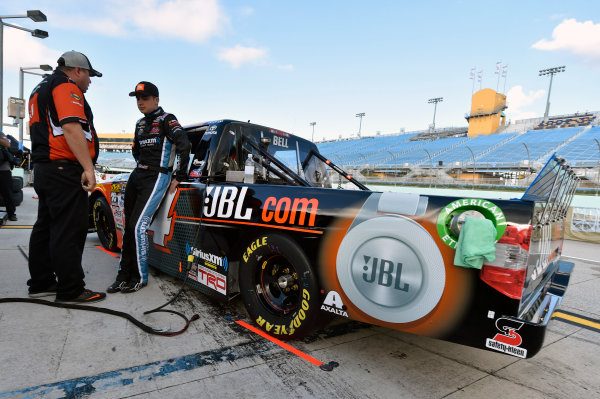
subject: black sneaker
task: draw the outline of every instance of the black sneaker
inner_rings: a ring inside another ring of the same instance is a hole
[[[121,288],[121,293],[132,293],[138,291],[147,285],[140,282],[130,282],[125,285],[125,286]]]
[[[55,283],[46,289],[40,290],[33,290],[29,288],[28,296],[32,298],[37,298],[55,295],[57,292],[57,286]]]
[[[9,215],[8,218],[11,221],[18,221],[18,219],[16,215]]]
[[[111,284],[106,290],[107,293],[115,293],[121,291],[123,287],[124,287],[128,284],[124,281],[119,281],[117,280]]]
[[[90,291],[92,290],[85,289],[80,295],[74,298],[70,299],[62,299],[56,298],[54,302],[65,303],[92,303],[104,300],[106,297],[105,293]]]

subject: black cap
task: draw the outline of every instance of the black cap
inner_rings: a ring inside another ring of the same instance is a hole
[[[148,95],[156,97],[159,97],[159,93],[158,89],[153,83],[145,81],[141,81],[136,85],[135,90],[129,93],[129,96],[135,96],[139,94]]]
[[[89,70],[90,77],[101,77],[102,73],[92,68],[91,64],[86,56],[82,53],[73,50],[64,53],[61,57],[57,60],[58,66],[74,67],[78,67],[83,68]]]

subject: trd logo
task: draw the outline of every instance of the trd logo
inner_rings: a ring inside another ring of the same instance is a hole
[[[393,288],[401,291],[408,292],[409,288],[409,283],[401,283],[402,268],[403,264],[398,262],[396,265],[393,261],[382,259],[378,259],[377,257],[365,256],[364,257],[365,264],[362,269],[366,272],[362,275],[363,280],[368,283],[373,283],[377,278],[377,284],[386,287],[391,287],[393,283]]]

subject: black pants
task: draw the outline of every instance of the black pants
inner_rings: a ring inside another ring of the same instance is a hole
[[[88,228],[88,196],[81,186],[82,167],[77,164],[51,163],[35,163],[34,168],[34,188],[39,198],[38,215],[30,237],[29,252],[29,268],[31,279],[26,283],[34,290],[44,290],[57,281],[57,299],[67,300],[76,297],[83,292],[85,284],[81,261]]]
[[[0,171],[0,195],[3,199],[6,207],[6,210],[9,216],[15,215],[16,209],[13,199],[12,194],[12,175],[10,170],[5,171]]]
[[[126,186],[124,202],[125,224],[120,265],[116,281],[148,283],[148,255],[149,245],[147,232],[150,222],[171,182],[171,173],[167,174],[149,170],[135,169],[130,176]]]

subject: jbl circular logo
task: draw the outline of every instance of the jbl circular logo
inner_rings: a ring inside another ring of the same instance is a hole
[[[363,295],[376,304],[391,307],[403,306],[411,301],[418,293],[422,285],[423,275],[421,262],[412,249],[399,240],[387,237],[372,238],[358,248],[352,261],[352,278],[358,289]]]
[[[367,220],[352,228],[343,240],[338,251],[336,268],[338,279],[348,299],[362,311],[372,317],[387,322],[404,323],[417,320],[429,313],[439,301],[443,292],[445,283],[445,269],[443,259],[435,242],[429,233],[417,223],[410,219],[398,216],[390,217],[384,216]]]

